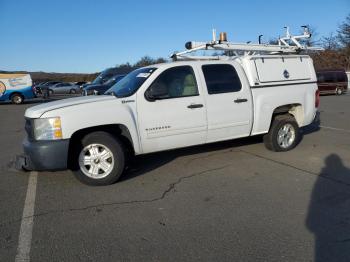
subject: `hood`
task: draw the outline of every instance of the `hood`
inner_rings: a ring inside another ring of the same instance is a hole
[[[40,118],[45,112],[50,111],[61,108],[79,105],[82,104],[97,102],[113,100],[117,99],[115,98],[117,97],[110,95],[102,95],[100,96],[83,96],[81,97],[64,99],[52,102],[45,103],[32,107],[28,108],[25,113],[25,117],[30,118]]]

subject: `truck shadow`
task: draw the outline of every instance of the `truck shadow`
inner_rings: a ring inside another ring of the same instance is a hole
[[[246,145],[251,145],[261,143],[263,147],[262,136],[254,136],[251,137],[239,139],[220,142],[190,147],[172,150],[142,155],[131,158],[127,168],[123,175],[119,180],[120,182],[140,176],[158,168],[174,160],[179,157],[201,154],[202,153],[208,153]]]
[[[125,172],[119,181],[127,180],[142,175],[158,168],[176,159],[176,158],[190,155],[194,155],[209,152],[224,150],[229,148],[233,148],[247,145],[260,144],[263,148],[263,135],[258,135],[260,136],[255,136],[220,142],[184,148],[154,153],[138,156],[135,157],[130,160]],[[303,136],[311,134],[320,130],[320,118],[318,117],[313,123],[305,127],[300,129],[301,137],[300,142]]]
[[[323,261],[328,262],[334,261],[339,262],[344,261],[350,261],[350,169],[345,167],[340,157],[336,154],[330,154],[325,160],[325,164],[315,183],[312,191],[306,223],[307,228],[314,234],[315,240],[315,261],[319,262]]]

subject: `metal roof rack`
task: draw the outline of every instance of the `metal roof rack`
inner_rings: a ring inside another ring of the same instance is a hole
[[[302,35],[291,35],[289,31],[289,27],[286,27],[286,36],[278,39],[278,44],[265,44],[261,43],[261,35],[259,35],[259,44],[245,43],[234,43],[228,42],[226,33],[220,33],[219,40],[216,39],[216,30],[213,28],[213,39],[208,42],[196,42],[192,41],[185,44],[187,50],[172,54],[171,57],[174,60],[211,60],[230,59],[230,56],[225,55],[219,56],[192,56],[186,55],[199,50],[205,51],[209,50],[226,51],[230,52],[235,57],[247,55],[265,54],[297,54],[303,51],[321,51],[325,49],[318,47],[311,47],[304,44],[300,43],[300,39],[308,39],[312,36],[307,26],[301,26],[304,30]]]

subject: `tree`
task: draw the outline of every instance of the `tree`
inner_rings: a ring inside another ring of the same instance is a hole
[[[338,33],[338,37],[339,41],[341,44],[343,48],[350,49],[350,13],[346,18],[344,22],[339,26]]]
[[[346,69],[350,70],[350,14],[348,14],[348,15],[343,23],[339,26],[338,33],[338,38],[340,43],[342,47],[342,53],[345,55],[346,59]]]
[[[134,67],[142,67],[151,65],[155,63],[155,60],[152,58],[148,56],[143,56],[145,57],[142,57],[139,61],[135,63]]]
[[[323,36],[320,41],[322,47],[326,50],[338,50],[340,47],[339,40],[338,42],[338,38],[333,32],[328,35],[330,36]]]

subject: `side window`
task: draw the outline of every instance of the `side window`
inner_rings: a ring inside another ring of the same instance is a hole
[[[324,74],[325,80],[325,82],[330,83],[335,82],[335,78],[333,73],[332,72],[328,72]]]
[[[323,74],[317,74],[317,82],[321,83],[325,82],[325,79]]]
[[[346,74],[341,72],[337,72],[336,74],[337,78],[337,82],[347,82]]]
[[[153,93],[162,94],[158,99],[176,98],[181,97],[194,96],[198,95],[198,88],[195,76],[192,67],[188,66],[177,66],[179,67],[174,67],[166,70],[160,74],[157,78],[151,85],[148,89]]]
[[[236,71],[232,65],[224,64],[211,64],[209,65],[203,65],[202,68],[204,75],[209,95],[210,94],[216,94],[232,92],[236,92],[241,90],[241,84],[240,80]]]

